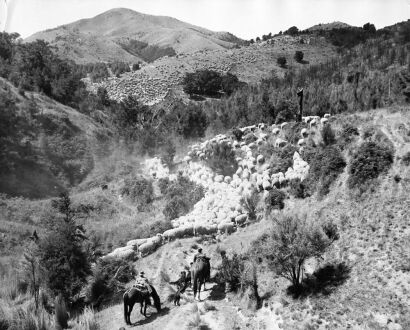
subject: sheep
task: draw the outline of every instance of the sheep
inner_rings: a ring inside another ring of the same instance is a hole
[[[326,118],[322,118],[320,121],[323,126],[325,124],[328,123],[328,119]]]
[[[242,214],[235,217],[235,222],[237,226],[241,226],[242,225],[247,221],[248,216],[246,214]]]
[[[104,255],[103,259],[108,258],[120,259],[131,260],[135,260],[137,256],[135,251],[132,246],[127,246],[125,247],[121,247],[114,250],[105,256]]]
[[[273,128],[272,130],[272,134],[277,135],[279,134],[280,130],[279,128]]]
[[[222,175],[216,175],[214,180],[216,181],[214,182],[219,182],[217,183],[223,182],[224,178],[224,176]]]
[[[229,176],[225,176],[224,178],[224,182],[228,184],[230,184],[232,180],[233,179]]]
[[[306,143],[305,139],[301,138],[303,139],[299,139],[297,143],[298,146],[300,147],[306,144]]]
[[[306,138],[308,135],[308,130],[305,128],[304,127],[301,131],[301,136],[302,138]]]
[[[142,256],[145,256],[154,252],[157,247],[158,246],[151,241],[149,241],[143,244],[139,247],[139,252],[140,252]]]
[[[265,159],[263,155],[258,155],[256,160],[258,164],[260,164],[264,163]]]
[[[288,142],[280,138],[279,138],[277,139],[276,139],[275,143],[275,147],[278,148],[278,147],[282,148],[282,147],[286,146],[287,143]]]
[[[143,239],[136,239],[128,241],[126,245],[129,246],[137,246],[137,247],[141,245],[147,241],[147,239],[145,238]]]
[[[288,123],[287,122],[283,122],[283,124],[282,122],[280,126],[281,128],[282,131],[284,127],[288,125]]]
[[[264,179],[262,183],[263,190],[268,190],[272,189],[272,185],[271,185],[270,181]]]
[[[324,118],[329,118],[332,116],[328,113],[324,115]]]
[[[222,234],[222,233],[226,233],[229,234],[235,231],[235,227],[234,223],[230,222],[224,222],[219,224],[218,225],[218,232]]]
[[[317,126],[317,121],[315,118],[313,119],[309,122],[310,130],[312,127],[313,126]]]

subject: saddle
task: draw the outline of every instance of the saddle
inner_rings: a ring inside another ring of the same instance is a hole
[[[144,285],[138,284],[134,284],[133,287],[143,294],[145,294],[149,295],[149,291],[147,287]]]

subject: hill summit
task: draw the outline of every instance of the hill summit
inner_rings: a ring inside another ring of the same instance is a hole
[[[115,8],[89,19],[84,19],[52,29],[36,33],[25,40],[29,42],[38,39],[43,39],[58,47],[59,54],[67,58],[72,59],[78,63],[83,63],[103,61],[139,61],[150,62],[162,56],[196,52],[202,50],[232,49],[244,41],[227,32],[215,32],[183,22],[171,17],[147,15],[124,8]]]

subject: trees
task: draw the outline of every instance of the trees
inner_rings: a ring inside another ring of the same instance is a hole
[[[52,207],[56,213],[47,223],[48,231],[45,238],[39,242],[40,263],[43,269],[47,286],[56,296],[61,294],[65,300],[71,300],[78,294],[86,281],[86,277],[90,274],[90,259],[84,246],[86,238],[84,228],[76,223],[76,219],[80,213],[74,208],[68,195],[63,193],[58,200],[52,200]]]
[[[277,58],[277,63],[280,67],[285,68],[287,63],[287,61],[285,57],[282,56]]]
[[[299,33],[299,29],[295,26],[290,27],[286,32],[285,30],[284,34],[287,34],[293,36],[297,35]]]
[[[302,63],[304,57],[304,53],[301,51],[296,51],[294,55],[294,58],[298,63]]]
[[[303,267],[306,260],[313,257],[316,258],[321,257],[324,253],[339,236],[337,232],[337,227],[332,224],[319,225],[315,222],[306,220],[306,217],[300,217],[296,215],[287,215],[273,218],[273,227],[271,231],[263,236],[254,243],[254,248],[267,258],[269,262],[269,266],[280,276],[289,280],[295,288],[300,287],[303,276]]]

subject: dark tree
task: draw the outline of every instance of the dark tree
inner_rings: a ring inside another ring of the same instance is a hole
[[[296,51],[294,57],[295,60],[299,63],[301,63],[302,62],[304,57],[304,53],[301,51]]]
[[[287,63],[287,61],[285,57],[278,57],[277,59],[277,63],[280,67],[285,68]]]

